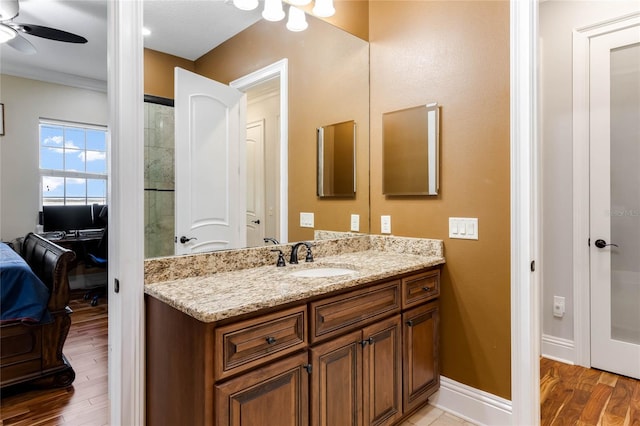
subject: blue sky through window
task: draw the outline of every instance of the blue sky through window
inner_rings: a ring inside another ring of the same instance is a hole
[[[43,205],[52,204],[77,204],[106,203],[107,162],[106,141],[106,131],[98,128],[77,126],[62,124],[58,125],[47,122],[40,124],[40,164],[42,184],[42,195]]]

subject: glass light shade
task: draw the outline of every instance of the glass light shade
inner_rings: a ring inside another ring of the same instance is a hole
[[[0,25],[0,43],[4,43],[9,41],[16,37],[17,34],[16,31],[11,28],[4,25]]]
[[[315,16],[324,18],[333,16],[335,13],[335,9],[333,4],[333,0],[316,0],[315,4],[312,10],[312,12]]]
[[[274,22],[282,20],[285,16],[281,0],[265,0],[265,4],[264,9],[262,13],[262,17],[266,20]]]
[[[258,4],[258,0],[233,0],[233,2],[234,6],[241,10],[249,11],[257,8],[259,3]]]
[[[288,3],[292,4],[290,5],[300,6],[304,6],[308,5],[311,1],[312,0],[289,0]]]
[[[288,20],[286,25],[287,29],[291,31],[296,32],[304,31],[308,26],[305,15],[304,11],[293,6],[290,6]]]

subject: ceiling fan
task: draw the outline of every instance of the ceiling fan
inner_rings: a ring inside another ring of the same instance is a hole
[[[32,54],[36,53],[36,49],[22,34],[34,36],[62,42],[73,43],[87,43],[87,39],[81,36],[61,30],[44,26],[29,24],[23,24],[12,21],[19,13],[19,4],[18,0],[0,0],[0,43],[4,43],[21,52],[27,54]]]

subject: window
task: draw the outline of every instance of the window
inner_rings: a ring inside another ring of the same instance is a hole
[[[40,169],[42,193],[42,205],[65,205],[106,204],[107,174],[106,127],[41,120],[39,127],[40,139]]]

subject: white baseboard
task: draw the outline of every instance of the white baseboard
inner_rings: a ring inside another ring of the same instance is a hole
[[[512,425],[512,408],[511,401],[457,382],[441,375],[440,389],[430,399],[430,404],[435,406],[456,416],[478,425]]]
[[[575,350],[574,341],[549,335],[542,335],[542,344],[541,351],[543,357],[557,361],[573,365],[575,362]]]

